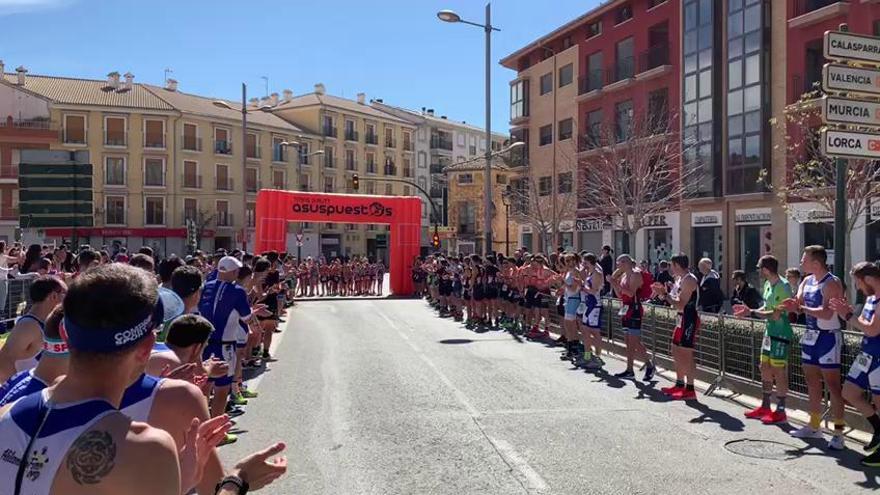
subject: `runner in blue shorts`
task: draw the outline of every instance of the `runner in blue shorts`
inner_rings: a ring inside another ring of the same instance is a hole
[[[602,345],[601,325],[602,315],[602,308],[600,294],[605,281],[595,253],[587,253],[583,258],[583,265],[584,283],[581,289],[581,300],[583,307],[581,323],[581,336],[585,351],[581,358],[575,365],[590,370],[601,369],[605,362],[601,359]]]

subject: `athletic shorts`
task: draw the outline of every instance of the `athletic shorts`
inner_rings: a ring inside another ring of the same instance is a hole
[[[567,297],[564,304],[564,319],[567,321],[576,321],[577,317],[577,309],[581,302],[580,296],[573,296],[571,297]]]
[[[209,342],[205,347],[203,351],[203,360],[208,360],[213,356],[224,361],[228,364],[228,370],[226,376],[217,378],[209,378],[215,387],[221,387],[230,386],[234,379],[236,363],[235,341],[231,342]]]
[[[836,369],[841,367],[842,335],[840,331],[827,331],[811,330],[807,329],[801,339],[802,364],[818,366],[825,369]]]
[[[462,295],[462,284],[459,282],[454,282],[453,281],[451,290],[451,294],[453,297],[460,298]]]
[[[248,329],[246,325],[242,323],[240,326],[240,331],[236,336],[236,340],[235,342],[236,348],[242,348],[246,346],[248,337]]]
[[[485,299],[485,295],[483,286],[478,284],[473,287],[472,296],[474,301],[481,301]]]
[[[499,295],[498,287],[493,284],[486,284],[484,290],[485,299],[497,299]]]
[[[328,278],[326,277],[320,277],[320,282],[322,283],[326,283],[328,280]]]
[[[525,292],[523,296],[522,304],[526,309],[537,308],[539,307],[538,294],[538,290],[533,287],[528,287]]]
[[[854,384],[864,390],[869,390],[874,395],[880,395],[880,356],[869,354],[863,351],[856,357],[851,366],[848,374],[845,380]]]
[[[511,303],[515,304],[520,303],[522,299],[521,298],[519,292],[513,289],[508,292],[507,300]]]
[[[783,368],[788,364],[791,343],[789,339],[770,335],[765,332],[762,342],[760,361],[762,363],[769,363],[772,367]]]
[[[450,296],[452,292],[452,286],[451,282],[446,281],[442,281],[439,285],[439,292],[440,296]]]
[[[694,348],[696,337],[699,331],[700,323],[699,316],[694,312],[691,314],[686,313],[678,315],[678,323],[673,332],[672,343],[683,348]]]
[[[625,304],[620,311],[621,321],[621,326],[626,330],[629,335],[641,335],[641,331],[643,312],[643,305],[639,302],[631,302]]]
[[[582,317],[582,322],[589,330],[598,331],[601,329],[600,325],[601,321],[602,305],[588,306]]]

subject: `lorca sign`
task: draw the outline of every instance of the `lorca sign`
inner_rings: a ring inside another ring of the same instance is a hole
[[[843,131],[826,129],[821,132],[822,151],[827,155],[833,156],[876,159],[880,157],[880,134],[876,134],[850,131]]]

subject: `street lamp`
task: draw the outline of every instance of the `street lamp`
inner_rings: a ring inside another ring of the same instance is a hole
[[[507,185],[505,189],[502,193],[501,198],[506,210],[505,240],[505,255],[509,257],[509,221],[511,201],[512,189],[510,185]]]
[[[297,178],[298,190],[303,191],[302,174],[302,159],[310,156],[323,155],[324,151],[320,150],[304,155],[300,155],[303,144],[304,143],[295,141],[290,142],[286,141],[282,141],[278,146],[285,147],[294,147],[297,151]],[[303,233],[302,222],[299,222],[299,229],[297,243],[297,261],[301,263],[302,255],[302,250],[301,241]]]
[[[485,240],[482,253],[485,255],[492,251],[491,201],[492,188],[491,183],[492,141],[491,122],[491,31],[501,31],[491,25],[491,3],[487,3],[485,9],[485,20],[484,24],[477,23],[465,20],[455,12],[451,10],[442,10],[437,13],[437,17],[443,22],[466,24],[482,28],[485,33],[485,118],[486,146],[484,178],[484,220]]]

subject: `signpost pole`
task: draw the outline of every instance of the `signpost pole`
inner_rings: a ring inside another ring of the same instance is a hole
[[[846,186],[848,169],[847,168],[847,160],[839,157],[836,161],[836,188],[834,230],[834,275],[843,280],[846,273],[846,266],[845,266],[847,243],[846,227],[847,223],[847,215]]]

